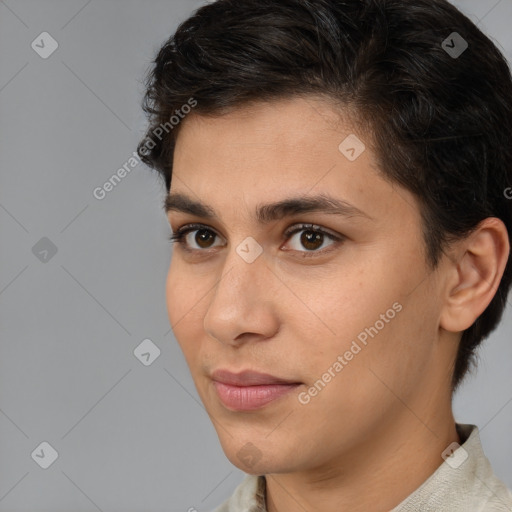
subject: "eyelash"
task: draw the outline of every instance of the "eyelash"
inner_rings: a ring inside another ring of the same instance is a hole
[[[191,224],[178,228],[175,233],[174,233],[169,236],[169,243],[180,243],[183,249],[191,253],[207,252],[207,249],[191,249],[186,245],[185,238],[188,233],[198,230],[205,230],[211,232],[217,237],[218,235],[206,225],[198,224]],[[284,234],[288,239],[295,234],[302,231],[310,231],[324,235],[336,242],[338,242],[332,245],[343,242],[345,238],[341,236],[337,236],[330,233],[313,224],[301,224],[287,230]],[[330,250],[329,248],[318,251],[298,251],[306,257],[314,257],[319,254],[322,254]]]

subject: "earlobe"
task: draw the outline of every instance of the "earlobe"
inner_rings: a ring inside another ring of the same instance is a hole
[[[510,248],[507,230],[503,222],[497,218],[491,217],[483,220],[472,234],[458,244],[460,256],[449,269],[450,274],[448,278],[440,320],[440,327],[452,332],[460,332],[470,327],[474,322],[485,310],[495,295],[507,264]]]

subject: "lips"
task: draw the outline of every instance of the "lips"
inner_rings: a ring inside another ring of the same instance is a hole
[[[275,401],[288,395],[302,383],[285,379],[264,373],[246,370],[239,373],[234,373],[227,370],[215,370],[211,376],[213,385],[219,399],[226,408],[232,411],[240,412],[257,410]]]
[[[280,385],[278,384],[287,385],[300,384],[300,382],[281,378],[265,373],[248,370],[243,371],[238,373],[234,373],[227,370],[220,369],[213,372],[211,376],[212,380],[225,384],[233,386],[251,386],[274,385]]]

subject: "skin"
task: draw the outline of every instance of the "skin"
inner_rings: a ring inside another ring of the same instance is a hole
[[[169,320],[188,364],[199,395],[215,427],[226,456],[237,467],[250,474],[266,475],[268,512],[299,510],[333,512],[339,510],[385,512],[398,505],[435,471],[443,461],[441,454],[452,442],[460,442],[451,408],[451,374],[460,335],[487,307],[498,287],[510,251],[506,229],[500,219],[486,219],[472,236],[454,245],[434,272],[427,266],[417,199],[410,192],[381,178],[369,139],[321,98],[307,97],[252,104],[220,117],[188,116],[181,126],[175,152],[171,194],[180,192],[211,206],[219,216],[212,220],[173,210],[167,212],[173,232],[185,224],[204,223],[214,238],[201,246],[197,230],[186,237],[192,253],[175,244],[166,285]],[[227,409],[218,398],[209,374],[220,367],[236,372],[249,368],[303,384],[295,391],[253,412],[238,412]],[[371,217],[345,217],[319,212],[296,215],[261,225],[254,216],[255,206],[301,194],[314,195],[322,193],[348,201]],[[397,302],[403,307],[308,404],[301,404],[297,396],[315,384],[365,328],[372,326]],[[285,229],[306,222],[346,238],[339,244],[325,236],[313,251],[300,242],[308,228],[286,238]],[[350,133],[366,143],[366,150],[352,163],[337,148]],[[250,235],[264,250],[251,264],[243,260],[235,249]],[[251,467],[236,454],[250,441],[255,456]]]

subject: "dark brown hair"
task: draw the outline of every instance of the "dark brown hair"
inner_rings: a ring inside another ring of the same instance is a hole
[[[511,239],[512,203],[503,193],[512,183],[512,79],[508,65],[497,47],[465,16],[446,0],[219,0],[199,9],[185,21],[161,48],[146,79],[147,91],[142,105],[151,122],[146,135],[137,150],[142,160],[161,174],[168,191],[171,185],[174,147],[180,124],[169,124],[169,118],[182,112],[183,106],[195,102],[194,113],[201,115],[219,115],[251,102],[276,100],[301,95],[320,95],[330,98],[335,105],[356,113],[359,126],[369,131],[382,175],[414,193],[419,200],[428,265],[434,270],[449,242],[466,237],[486,217],[496,217],[504,221]],[[453,375],[454,390],[475,361],[475,349],[496,327],[502,316],[512,278],[510,255],[502,280],[493,300],[472,326],[463,332]],[[462,50],[464,41],[469,45],[460,55],[449,50]]]

